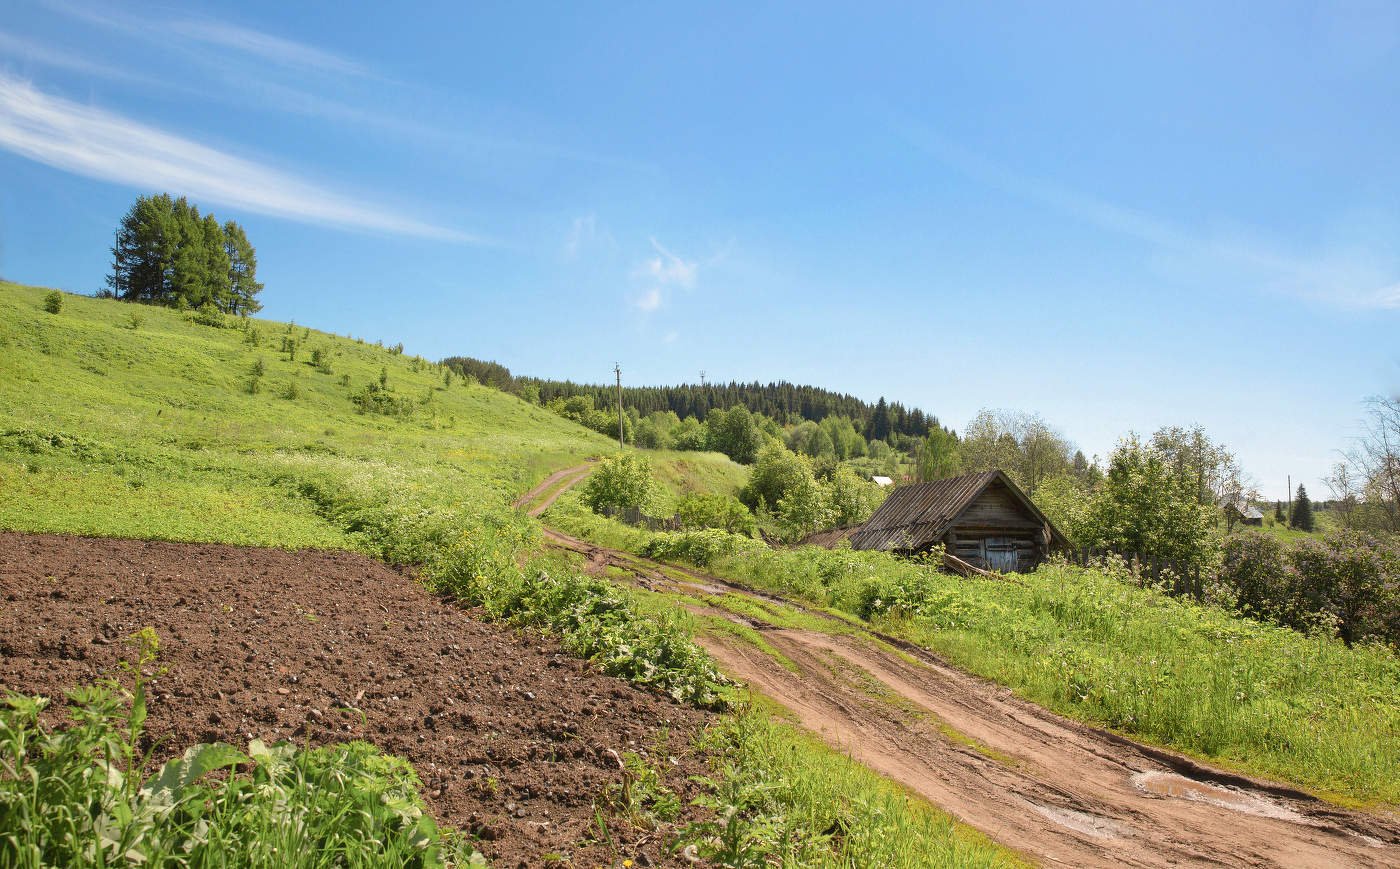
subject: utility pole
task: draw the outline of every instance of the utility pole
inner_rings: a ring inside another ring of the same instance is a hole
[[[617,393],[619,424],[619,446],[621,449],[624,445],[623,440],[623,418],[622,395],[620,379],[620,364],[615,362],[615,372],[617,380]]]

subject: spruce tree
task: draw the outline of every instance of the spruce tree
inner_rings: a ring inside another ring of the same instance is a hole
[[[264,288],[256,279],[256,254],[241,225],[231,220],[223,226],[224,245],[229,265],[229,276],[230,314],[254,314],[262,308],[255,296]]]
[[[1282,500],[1276,502],[1275,519],[1280,525],[1286,522],[1286,515],[1284,510]]]
[[[1314,517],[1310,501],[1306,492],[1304,485],[1300,483],[1297,489],[1291,524],[1294,528],[1307,532],[1313,532],[1315,527]]]

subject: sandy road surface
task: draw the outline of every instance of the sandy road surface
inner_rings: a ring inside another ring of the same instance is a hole
[[[808,729],[868,766],[930,800],[968,824],[1048,865],[1109,867],[1130,866],[1400,866],[1400,818],[1341,809],[1295,789],[1231,773],[1058,716],[994,684],[961,671],[932,653],[824,616],[830,627],[809,630],[785,628],[725,609],[721,594],[746,594],[771,605],[776,599],[703,574],[656,563],[548,531],[551,542],[585,555],[592,569],[621,568],[643,587],[689,596],[692,611],[724,617],[756,629],[797,673],[754,645],[721,635],[699,638],[728,672],[790,709]],[[586,466],[556,474],[520,502],[522,506],[567,477],[566,489],[586,476]],[[548,504],[529,510],[537,516]]]

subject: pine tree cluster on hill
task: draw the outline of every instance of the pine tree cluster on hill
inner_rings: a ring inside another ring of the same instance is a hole
[[[808,420],[818,422],[831,415],[854,419],[868,438],[886,440],[895,434],[921,439],[940,424],[935,416],[881,398],[874,406],[853,396],[815,387],[782,382],[765,384],[755,383],[697,384],[650,387],[623,387],[623,406],[637,409],[641,416],[669,410],[681,418],[707,419],[712,409],[726,410],[741,405],[782,425]],[[504,365],[455,355],[441,361],[461,374],[470,374],[483,384],[516,393],[528,386],[537,387],[539,403],[582,395],[592,397],[596,409],[616,408],[616,386],[605,384],[585,384],[512,375]]]
[[[212,214],[201,215],[198,208],[182,197],[174,200],[168,193],[140,197],[119,223],[112,249],[112,272],[106,280],[110,293],[118,299],[179,307],[199,308],[207,304],[232,315],[257,312],[262,307],[255,298],[264,286],[256,280],[256,254],[242,227],[232,220],[221,225]]]

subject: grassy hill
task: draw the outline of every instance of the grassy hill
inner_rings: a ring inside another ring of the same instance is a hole
[[[443,368],[377,345],[300,326],[254,319],[215,329],[177,311],[67,295],[57,315],[43,310],[43,289],[0,283],[0,466],[0,526],[18,530],[297,547],[346,547],[397,558],[390,527],[485,505],[503,505],[554,469],[617,449],[607,438],[492,388],[446,378]],[[673,491],[710,487],[732,491],[743,471],[722,455],[689,453],[657,458]],[[362,412],[355,399],[370,390],[391,413]],[[371,505],[384,516],[371,520],[362,508]]]

